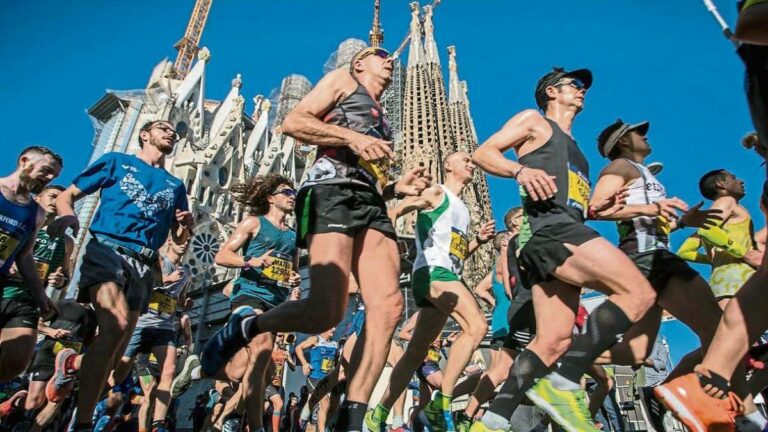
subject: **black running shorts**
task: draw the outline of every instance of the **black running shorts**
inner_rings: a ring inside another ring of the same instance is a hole
[[[295,211],[297,222],[297,247],[302,248],[307,248],[308,236],[312,234],[336,232],[351,235],[364,228],[371,228],[381,232],[394,239],[396,238],[395,230],[387,214],[387,210],[383,198],[371,188],[362,185],[342,184],[319,184],[301,188],[297,195]]]
[[[7,328],[24,328],[37,329],[39,314],[39,310],[35,303],[30,299],[21,298],[17,299],[0,299],[0,329]]]
[[[508,313],[509,332],[504,341],[503,346],[505,348],[519,352],[527,346],[536,334],[536,323],[534,309],[532,300],[530,298],[520,301],[512,301],[509,308]]]
[[[539,283],[552,280],[552,272],[566,261],[572,254],[565,244],[578,246],[600,236],[597,232],[581,223],[573,222],[565,222],[551,225],[540,228],[536,231],[520,251],[518,261],[522,270],[521,275],[525,287],[532,287]]]
[[[635,263],[640,271],[649,281],[654,289],[660,293],[665,288],[672,277],[677,277],[687,281],[691,280],[699,275],[685,260],[667,250],[658,250],[637,254],[627,255]]]

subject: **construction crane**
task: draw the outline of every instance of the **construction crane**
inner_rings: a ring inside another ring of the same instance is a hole
[[[384,34],[381,28],[380,23],[380,0],[375,0],[374,5],[374,14],[372,28],[369,33],[369,43],[371,47],[378,47],[382,45],[384,41]]]
[[[194,8],[186,30],[184,36],[173,47],[178,50],[178,54],[174,64],[174,78],[179,79],[184,79],[189,71],[193,61],[200,48],[198,46],[204,29],[213,0],[196,0]]]

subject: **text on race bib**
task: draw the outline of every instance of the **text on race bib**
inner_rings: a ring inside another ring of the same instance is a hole
[[[568,177],[568,192],[567,203],[569,206],[577,208],[582,211],[585,216],[588,208],[589,199],[591,192],[591,185],[588,178],[574,166],[569,164]]]
[[[466,234],[462,232],[456,228],[452,228],[451,237],[450,248],[449,253],[460,261],[464,261],[468,254],[468,245],[469,243]]]
[[[53,354],[57,354],[64,349],[67,348],[73,349],[77,354],[80,354],[82,350],[82,342],[65,340],[57,340],[54,345],[53,350]]]
[[[36,269],[38,277],[44,284],[46,283],[46,279],[48,275],[48,269],[49,271],[50,264],[45,262],[37,262],[36,265]]]
[[[174,315],[177,305],[177,299],[162,292],[158,291],[153,291],[149,304],[149,312],[168,318]]]
[[[434,346],[430,346],[427,356],[427,361],[436,362],[438,362],[440,358],[440,349]]]
[[[0,266],[4,265],[7,260],[8,260],[19,245],[20,239],[16,235],[5,230],[0,227]]]
[[[262,275],[271,281],[276,282],[278,286],[284,287],[288,287],[293,265],[290,255],[288,255],[277,252],[273,252],[271,256],[272,260],[272,264],[263,270]]]
[[[327,373],[334,369],[336,364],[336,362],[334,358],[324,358],[321,363],[321,368],[320,368],[323,373]]]

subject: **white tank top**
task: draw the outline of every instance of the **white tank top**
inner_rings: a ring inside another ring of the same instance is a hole
[[[469,210],[463,201],[444,186],[439,184],[444,193],[444,197],[440,205],[436,209],[420,211],[416,221],[416,242],[417,254],[414,262],[413,269],[442,267],[460,276],[462,272],[464,262],[467,257],[469,244],[468,231],[470,220]]]
[[[642,216],[618,222],[619,237],[619,246],[625,253],[632,254],[642,253],[660,249],[669,249],[670,222],[662,216],[653,217]],[[646,167],[627,159],[640,173],[640,177],[630,184],[626,205],[638,205],[651,204],[667,198],[666,191],[664,187]]]

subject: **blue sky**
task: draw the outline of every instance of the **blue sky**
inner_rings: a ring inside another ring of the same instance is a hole
[[[554,65],[592,68],[596,81],[587,96],[585,111],[578,118],[573,132],[591,163],[593,181],[603,163],[596,151],[595,138],[601,129],[619,117],[629,122],[651,120],[650,143],[655,147],[651,159],[664,162],[666,170],[660,177],[670,193],[692,204],[700,200],[696,185],[700,175],[713,168],[728,168],[746,180],[748,194],[743,203],[758,216],[757,201],[763,174],[758,159],[740,146],[740,139],[751,127],[742,88],[742,65],[699,0],[542,1],[444,0],[435,13],[436,36],[445,68],[447,64],[446,46],[456,44],[460,77],[468,81],[471,109],[481,143],[517,111],[534,106],[533,88],[538,78]],[[0,174],[12,171],[18,150],[33,143],[51,146],[65,157],[66,165],[59,182],[66,185],[87,163],[93,131],[85,111],[103,95],[105,89],[143,89],[154,65],[164,57],[176,57],[172,46],[183,34],[194,0],[169,0],[118,2],[83,0],[73,2],[42,0],[35,2],[5,2],[0,17],[0,58],[5,59],[0,84],[3,152],[8,156],[0,161]],[[223,99],[235,74],[242,73],[248,112],[253,94],[269,94],[288,73],[301,73],[314,83],[321,77],[323,63],[341,40],[351,36],[366,39],[371,20],[372,0],[283,0],[277,1],[215,0],[201,43],[213,52],[207,75],[207,98]],[[405,34],[409,20],[408,0],[382,0],[382,20],[388,49],[394,49]],[[514,181],[490,179],[493,208],[499,222],[505,210],[519,202]],[[725,18],[733,23],[735,12],[733,1],[718,1]],[[603,222],[595,226],[609,238],[616,238],[613,225]],[[672,240],[678,245],[687,233],[677,233]]]

